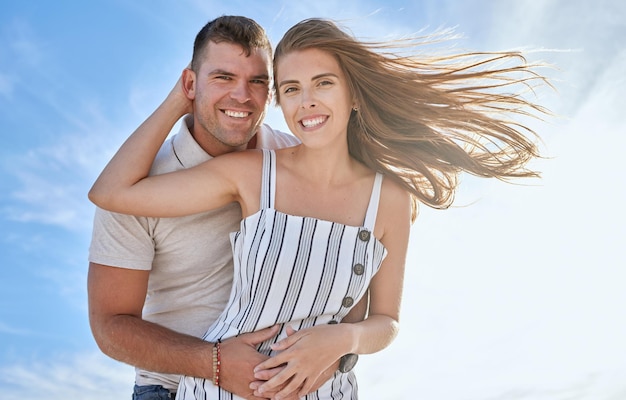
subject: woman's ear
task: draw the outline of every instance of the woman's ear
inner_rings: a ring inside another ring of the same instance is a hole
[[[186,96],[190,100],[194,100],[195,98],[196,73],[193,70],[189,68],[184,68],[182,75],[182,88]]]

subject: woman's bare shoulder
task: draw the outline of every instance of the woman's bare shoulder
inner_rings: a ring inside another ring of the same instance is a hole
[[[389,221],[392,226],[404,221],[408,224],[410,224],[411,212],[411,197],[408,191],[397,182],[389,177],[385,177],[382,185],[380,198],[379,213],[382,216],[384,221]]]
[[[236,173],[240,170],[244,171],[251,166],[253,166],[261,163],[262,161],[263,154],[261,150],[253,149],[248,150],[238,151],[224,154],[213,158],[207,163],[213,164],[219,168],[227,168],[231,169],[232,173]]]
[[[383,180],[381,191],[381,198],[385,199],[385,201],[395,201],[402,202],[406,201],[407,205],[410,197],[406,189],[400,185],[397,181],[387,176],[385,176]]]

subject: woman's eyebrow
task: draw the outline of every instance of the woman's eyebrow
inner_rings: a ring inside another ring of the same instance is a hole
[[[330,76],[331,77],[339,78],[336,74],[328,72],[329,73],[324,73],[316,75],[311,78],[311,81],[317,80],[317,79]],[[300,81],[296,80],[284,80],[280,82],[278,86],[282,86],[286,84],[298,83]]]

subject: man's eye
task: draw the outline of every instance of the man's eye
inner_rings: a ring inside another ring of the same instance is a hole
[[[217,79],[224,80],[231,80],[231,77],[227,76],[217,76]]]

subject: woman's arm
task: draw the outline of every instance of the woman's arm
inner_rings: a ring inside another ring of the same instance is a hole
[[[365,354],[375,353],[387,347],[395,338],[399,330],[399,318],[405,263],[410,227],[411,209],[409,195],[390,180],[385,180],[382,194],[377,223],[383,225],[383,233],[379,238],[389,252],[379,271],[370,282],[370,300],[368,317],[361,322],[316,326],[296,332],[271,347],[281,353],[258,365],[255,370],[262,374],[264,370],[287,364],[282,371],[257,389],[261,393],[267,389],[271,389],[285,382],[290,381],[280,393],[288,393],[299,388],[299,395],[308,393],[313,383],[322,371],[335,362],[343,355],[348,353]]]
[[[233,163],[226,161],[218,163],[224,165],[208,168],[205,164],[185,170],[156,176],[148,177],[149,172],[156,155],[175,123],[183,116],[192,111],[191,101],[186,94],[183,85],[184,78],[190,71],[185,69],[181,78],[163,102],[136,130],[125,142],[103,170],[89,192],[89,199],[98,206],[107,210],[120,213],[144,216],[167,217],[186,215],[219,207],[235,200],[236,190],[227,172]]]

